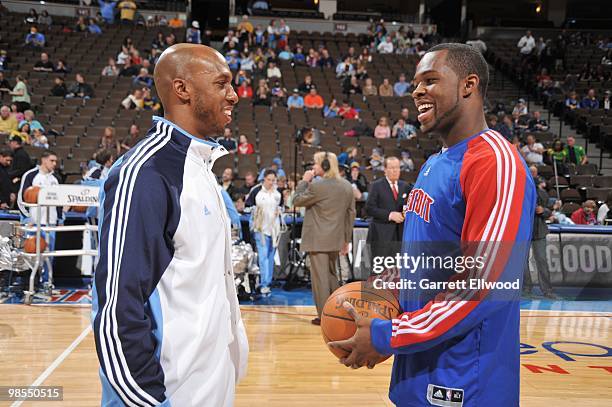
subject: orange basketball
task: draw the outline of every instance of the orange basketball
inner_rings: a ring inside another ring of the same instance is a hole
[[[71,211],[84,213],[87,209],[87,206],[73,206],[69,209],[71,209]]]
[[[401,312],[399,302],[391,292],[373,288],[368,282],[354,282],[345,285],[336,290],[327,300],[321,315],[321,329],[325,343],[347,339],[353,336],[356,331],[356,324],[341,304],[346,301],[351,303],[358,313],[365,317],[389,320],[398,316]],[[349,352],[344,350],[329,348],[332,353],[339,358],[347,357]],[[390,356],[383,356],[378,363],[385,360]]]
[[[37,237],[33,236],[26,239],[24,245],[24,251],[27,253],[36,253],[36,238]],[[40,243],[40,252],[44,252],[47,246],[47,244],[45,240],[41,238]]]
[[[25,190],[23,198],[26,203],[32,203],[34,204],[38,202],[38,195],[40,190],[40,186],[31,186]]]

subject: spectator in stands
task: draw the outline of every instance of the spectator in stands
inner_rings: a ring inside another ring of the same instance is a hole
[[[26,35],[25,42],[25,46],[37,49],[41,49],[45,46],[46,40],[44,34],[38,32],[37,27],[32,26],[29,33]]]
[[[19,123],[19,127],[24,124],[28,124],[30,128],[30,132],[38,131],[43,132],[45,131],[43,126],[42,125],[39,121],[35,119],[35,115],[33,111],[31,110],[26,110],[24,113],[24,119]]]
[[[0,69],[0,98],[4,98],[4,96],[10,93],[12,87],[9,82],[4,76],[4,74]]]
[[[247,155],[254,154],[255,150],[253,146],[249,141],[246,135],[242,134],[239,137],[239,142],[237,150],[237,153],[241,155]]]
[[[253,171],[247,171],[244,176],[244,182],[243,186],[236,188],[236,195],[240,194],[246,196],[248,195],[252,188],[256,185],[257,181],[257,178]]]
[[[519,116],[528,114],[528,110],[527,105],[525,99],[521,98],[519,98],[517,103],[514,107],[512,113],[512,115],[518,114]]]
[[[42,26],[46,26],[47,28],[51,27],[51,26],[53,22],[52,18],[49,14],[47,10],[43,10],[41,14],[38,16],[37,23]]]
[[[89,22],[87,28],[89,33],[95,35],[100,35],[102,34],[102,30],[100,26],[97,24],[95,19],[91,18],[90,17]]]
[[[31,144],[31,139],[30,135],[31,131],[30,126],[27,122],[22,121],[18,126],[18,130],[11,133],[11,137],[17,137],[21,138],[24,144],[29,145]]]
[[[400,165],[400,170],[403,171],[407,172],[412,171],[415,169],[415,165],[411,157],[411,155],[409,151],[406,150],[401,152]]]
[[[394,92],[393,87],[390,83],[388,78],[384,78],[382,83],[379,87],[379,88],[378,92],[380,96],[385,97],[390,97],[394,96]]]
[[[342,105],[338,110],[337,114],[344,119],[348,119],[350,120],[355,119],[359,119],[359,115],[358,111],[351,106],[350,107],[349,102],[348,100],[344,100]]]
[[[318,66],[322,68],[333,68],[335,64],[335,63],[334,59],[330,56],[328,49],[324,48],[323,48],[320,53],[320,57],[317,62]]]
[[[267,77],[270,81],[271,79],[276,78],[280,79],[282,76],[280,69],[278,68],[274,62],[270,62],[268,65],[267,73]]]
[[[411,124],[406,122],[405,119],[400,117],[396,123],[393,127],[391,136],[400,140],[407,140],[412,139],[417,137],[417,129]]]
[[[141,68],[139,72],[139,75],[134,78],[132,85],[134,86],[151,88],[154,84],[153,79],[146,68]]]
[[[237,90],[237,93],[240,98],[247,98],[249,99],[253,97],[253,91],[247,79],[247,81],[243,81],[240,85]]]
[[[267,167],[263,168],[260,172],[257,179],[260,182],[262,182],[265,176],[266,175],[264,175],[267,170],[272,170],[280,177],[286,177],[286,173],[284,171],[282,167],[282,161],[280,157],[275,157],[274,159],[273,157],[271,164]],[[248,200],[247,202],[247,207],[248,205]]]
[[[382,116],[378,121],[378,123],[374,131],[374,137],[379,139],[383,139],[390,138],[391,136],[391,127],[390,127],[388,118],[386,116]]]
[[[401,73],[399,77],[399,81],[394,84],[393,89],[395,96],[403,97],[408,95],[410,90],[410,83],[406,82],[406,79],[405,74]]]
[[[268,48],[272,49],[276,49],[277,45],[277,42],[279,38],[279,31],[277,26],[276,25],[276,21],[273,19],[271,19],[267,28],[267,34]]]
[[[109,58],[108,61],[108,65],[104,67],[100,74],[103,76],[108,76],[110,77],[119,75],[119,70],[115,62],[114,58]]]
[[[312,81],[312,79],[311,75],[306,75],[303,82],[298,86],[298,90],[306,94],[309,93],[311,88],[315,87],[315,85]]]
[[[552,165],[557,162],[557,167],[563,166],[566,160],[566,158],[563,144],[560,139],[555,139],[552,143],[551,147],[547,150],[545,162]],[[564,175],[567,171],[563,170],[557,172],[561,175]]]
[[[552,223],[556,223],[562,225],[574,225],[573,221],[563,213],[561,211],[563,204],[561,200],[556,200],[552,207],[551,211],[551,215],[549,219]]]
[[[134,22],[135,15],[137,8],[137,6],[135,2],[131,0],[125,0],[118,3],[118,8],[120,11],[120,19],[123,24],[133,24]]]
[[[304,54],[303,47],[301,44],[297,44],[295,50],[293,58],[293,63],[299,65],[305,65],[306,63],[306,57]]]
[[[218,138],[217,142],[225,148],[228,152],[232,153],[236,153],[237,149],[237,144],[235,139],[233,138],[231,129],[226,127],[224,130],[224,132],[223,136]]]
[[[577,95],[575,91],[571,91],[568,97],[565,101],[565,105],[566,109],[573,110],[577,108],[581,108],[580,103],[577,98]]]
[[[25,172],[26,172],[32,167],[31,158],[22,146],[23,142],[22,137],[14,136],[9,139],[9,146],[13,153],[13,161],[9,171],[9,175],[12,182],[12,191],[16,193],[19,189],[21,178]]]
[[[590,89],[589,89],[587,94],[583,99],[580,104],[582,109],[595,110],[599,109],[599,101],[596,96],[595,91],[596,90],[592,88]]]
[[[31,146],[39,148],[48,149],[49,145],[47,137],[41,132],[39,131],[35,131],[37,132],[31,132]]]
[[[374,85],[372,79],[368,77],[365,81],[365,85],[363,88],[363,95],[366,96],[375,96],[378,94],[378,90],[376,86]]]
[[[252,24],[249,20],[249,16],[245,13],[242,17],[241,21],[237,26],[237,30],[239,31],[244,30],[249,33],[253,33],[254,29],[254,28]]]
[[[526,34],[520,39],[517,45],[519,49],[521,56],[523,60],[527,57],[531,55],[536,45],[535,40],[530,30],[527,30]]]
[[[606,200],[599,208],[597,214],[597,220],[599,224],[604,225],[612,225],[612,224],[609,220],[612,220],[612,191],[609,191],[607,195]],[[607,218],[608,222],[606,222]]]
[[[607,114],[610,110],[611,106],[611,102],[610,95],[611,97],[611,92],[610,90],[606,90],[604,96],[602,100],[601,106],[606,112]],[[0,90],[5,87],[0,82]]]
[[[533,113],[533,117],[529,122],[529,130],[534,131],[541,131],[543,132],[548,130],[549,128],[547,121],[541,118],[541,114],[540,111],[534,111]]]
[[[36,62],[33,68],[34,71],[41,72],[52,72],[54,68],[53,64],[49,59],[49,57],[47,53],[43,52],[40,56],[40,60]]]
[[[392,54],[394,50],[394,47],[391,36],[387,36],[384,40],[384,41],[380,42],[377,47],[378,52],[382,54]]]
[[[258,105],[271,106],[271,97],[269,89],[266,83],[263,79],[259,81],[259,84],[255,94],[255,98],[253,100],[253,105]]]
[[[360,86],[356,76],[349,76],[351,77],[346,77],[343,81],[343,93],[349,95],[358,94],[362,94],[362,90]]]
[[[287,24],[286,23],[284,19],[280,19],[279,24],[278,32],[279,36],[279,48],[283,48],[284,46],[288,44],[289,40],[290,32],[291,31],[289,25]]]
[[[10,135],[12,132],[17,131],[18,127],[18,122],[14,115],[11,112],[9,106],[3,105],[0,109],[0,135],[5,137]]]
[[[369,164],[367,168],[376,171],[383,171],[384,169],[384,156],[381,149],[379,148],[373,148],[372,153],[369,160]]]
[[[342,61],[337,64],[336,69],[336,76],[339,78],[349,77],[354,75],[355,74],[355,70],[354,66],[350,57],[345,57]]]
[[[132,48],[130,55],[130,59],[132,63],[132,65],[136,66],[140,66],[143,62],[143,60],[141,56],[140,55],[138,50],[134,48]]]
[[[529,134],[526,139],[526,145],[520,150],[523,156],[528,164],[539,165],[544,165],[543,159],[544,149],[543,144],[536,142],[534,135]]]
[[[336,99],[332,99],[329,105],[324,107],[324,117],[329,118],[334,118],[338,116],[339,108],[337,105],[337,101]]]
[[[34,24],[36,23],[38,19],[38,15],[37,11],[33,8],[31,8],[25,18],[24,21],[25,24]]]
[[[58,73],[69,73],[71,72],[71,68],[67,66],[65,62],[61,59],[59,59],[53,70],[53,72]]]
[[[68,90],[67,98],[72,98],[79,97],[77,98],[89,99],[94,97],[94,92],[92,86],[86,83],[84,76],[80,73],[75,74],[75,82]]]
[[[100,148],[106,150],[113,150],[114,154],[118,156],[121,150],[120,142],[115,139],[115,129],[112,127],[106,127],[100,139]]]
[[[582,205],[582,207],[573,212],[571,216],[571,220],[577,225],[598,225],[598,220],[595,214],[595,210],[597,209],[596,203],[592,200],[586,200]]]
[[[304,107],[304,99],[299,93],[299,91],[296,87],[293,91],[292,95],[288,97],[287,104],[287,108],[290,109],[303,109]]]
[[[12,91],[9,93],[12,97],[12,103],[16,105],[19,112],[23,112],[26,110],[30,109],[31,100],[26,83],[21,75],[17,75],[15,79],[16,79],[16,84]]]
[[[123,45],[120,52],[118,53],[117,58],[117,62],[115,62],[119,65],[125,65],[129,60],[130,62],[130,50],[127,46]]]
[[[88,32],[88,26],[83,16],[78,17],[78,18],[73,31],[82,33],[84,32]]]
[[[322,109],[324,106],[324,102],[322,97],[318,94],[316,89],[315,87],[311,87],[309,92],[304,98],[304,105],[306,108],[317,109]]]
[[[357,161],[358,152],[358,148],[354,146],[349,146],[345,151],[338,155],[338,161],[339,165],[345,166],[349,166],[349,167],[354,163],[360,164]]]
[[[233,170],[230,168],[225,168],[222,173],[220,185],[234,200],[237,189],[233,182],[234,176]]]
[[[15,198],[15,194],[12,193],[12,181],[8,171],[12,164],[13,158],[13,154],[11,150],[6,148],[0,149],[0,209],[9,209],[14,202]]]
[[[8,70],[8,68],[9,58],[6,50],[0,50],[0,72],[2,72]]]
[[[320,56],[318,52],[317,52],[312,48],[310,48],[308,54],[306,58],[306,65],[312,68],[319,66],[320,60]]]
[[[583,147],[575,145],[575,138],[572,136],[568,136],[566,141],[566,145],[564,150],[567,162],[576,165],[584,165],[588,163],[588,158]]]
[[[152,93],[151,88],[145,87],[142,88],[143,98],[144,110],[150,110],[156,113],[160,110],[161,106],[161,105],[157,98],[152,95]]]
[[[280,52],[278,56],[280,60],[285,61],[289,61],[293,60],[294,56],[294,54],[291,50],[290,46],[289,45],[285,45],[283,50]]]
[[[514,135],[514,124],[510,115],[504,115],[502,119],[502,123],[497,124],[493,129],[497,131],[505,138],[509,141],[511,141]]]
[[[271,90],[271,102],[273,107],[287,107],[287,94],[286,89],[281,86],[281,82],[277,81]]]
[[[349,164],[350,170],[346,177],[346,178],[353,187],[355,199],[363,201],[367,200],[368,187],[368,183],[367,179],[364,175],[360,173],[360,164],[356,161],[354,161]]]
[[[161,50],[161,51],[165,50],[167,46],[165,40],[165,38],[163,32],[159,31],[156,35],[155,39],[152,42],[151,47],[154,49]]]
[[[102,16],[107,24],[113,24],[114,22],[114,15],[115,11],[114,9],[117,3],[117,1],[112,1],[98,0],[98,2],[100,6],[100,12]]]
[[[200,44],[202,43],[200,27],[199,23],[197,20],[193,20],[195,21],[192,21],[191,27],[187,28],[185,38],[187,43]],[[227,42],[227,41],[224,40],[223,45],[225,49]]]
[[[120,155],[126,152],[132,148],[137,142],[140,137],[140,129],[138,125],[132,124],[129,129],[128,133],[119,143]]]
[[[177,15],[168,21],[168,26],[172,28],[182,28],[183,26],[183,20],[180,19],[178,13]]]
[[[128,58],[125,62],[125,63],[122,67],[119,72],[119,76],[127,77],[131,77],[136,76],[139,72],[138,67],[132,63],[131,59]]]

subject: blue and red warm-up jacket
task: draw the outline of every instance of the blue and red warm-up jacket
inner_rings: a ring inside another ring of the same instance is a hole
[[[519,406],[519,349],[520,289],[514,295],[490,301],[482,290],[477,300],[470,290],[441,292],[433,296],[419,294],[418,290],[409,292],[400,291],[400,300],[404,313],[392,320],[373,319],[371,327],[372,342],[378,353],[395,355],[389,393],[390,399],[399,406],[423,406],[473,407],[489,406],[504,407]],[[508,276],[521,277],[528,255],[536,198],[534,183],[525,163],[515,147],[496,132],[487,129],[431,156],[422,168],[407,202],[402,251],[413,242],[470,242],[488,255],[481,276],[488,281],[509,280]],[[432,271],[418,270],[410,277],[415,280]]]

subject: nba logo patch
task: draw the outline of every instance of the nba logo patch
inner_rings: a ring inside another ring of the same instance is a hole
[[[463,389],[458,389],[450,388],[429,384],[427,391],[427,399],[431,405],[437,406],[450,407],[463,407],[464,393]]]

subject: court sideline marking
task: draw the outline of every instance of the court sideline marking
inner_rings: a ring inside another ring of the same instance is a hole
[[[53,372],[74,350],[85,338],[92,330],[90,323],[73,342],[63,351],[31,385],[32,386],[38,386],[42,384]],[[20,407],[24,400],[19,401],[15,401],[10,407]]]

